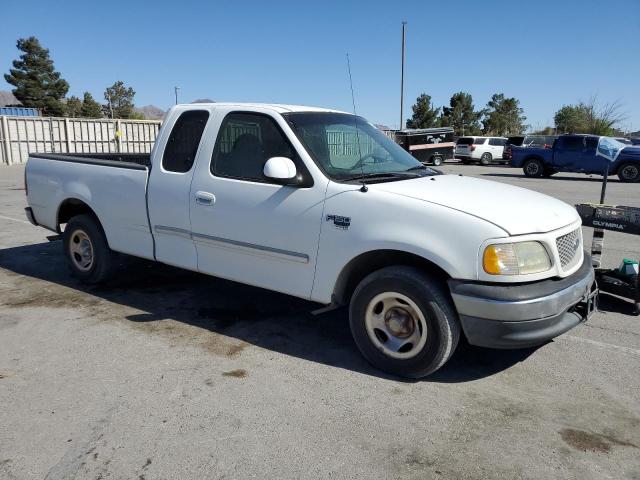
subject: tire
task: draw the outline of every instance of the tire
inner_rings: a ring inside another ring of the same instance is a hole
[[[482,155],[479,163],[484,166],[486,166],[490,164],[493,158],[491,153],[487,152],[486,152],[482,154]]]
[[[539,159],[530,159],[526,160],[523,166],[523,171],[526,177],[542,177],[544,173],[544,166]]]
[[[634,163],[623,163],[618,169],[617,173],[619,178],[622,182],[629,183],[635,183],[640,181],[640,164]]]
[[[433,157],[432,158],[432,162],[434,166],[441,166],[443,162],[443,160],[441,156],[437,155]]]
[[[413,267],[394,266],[384,268],[372,273],[362,280],[353,294],[350,305],[350,326],[353,337],[361,353],[376,368],[395,375],[411,378],[421,378],[434,372],[444,365],[456,349],[460,336],[460,327],[458,317],[449,294],[441,283]]]
[[[74,217],[67,223],[63,236],[63,245],[66,261],[72,275],[87,284],[94,284],[104,282],[112,276],[116,265],[115,254],[109,247],[103,229],[93,215],[79,215]]]

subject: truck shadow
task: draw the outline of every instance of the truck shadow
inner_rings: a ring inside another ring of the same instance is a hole
[[[0,249],[0,268],[28,278],[15,278],[16,287],[0,298],[0,305],[10,308],[34,307],[53,308],[93,308],[100,299],[134,309],[139,313],[122,313],[122,320],[153,333],[158,331],[163,320],[174,320],[209,332],[287,355],[369,375],[401,381],[405,380],[385,374],[370,366],[360,355],[351,337],[346,310],[337,310],[319,315],[310,314],[319,304],[277,293],[130,257],[122,257],[118,278],[105,286],[90,286],[82,284],[69,275],[61,252],[60,241]],[[450,383],[466,382],[490,376],[526,359],[536,348],[507,351],[485,349],[471,346],[462,341],[460,347],[446,366],[423,381]]]

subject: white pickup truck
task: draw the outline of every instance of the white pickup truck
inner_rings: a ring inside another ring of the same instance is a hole
[[[573,207],[547,196],[512,186],[456,175],[444,175],[421,164],[362,118],[339,111],[288,105],[215,103],[178,105],[167,114],[151,154],[31,155],[26,166],[27,215],[32,223],[62,233],[64,252],[72,273],[85,282],[103,282],[113,272],[116,251],[308,299],[331,307],[348,306],[352,334],[361,352],[373,365],[395,374],[417,378],[433,373],[449,359],[463,333],[470,344],[499,348],[527,347],[542,343],[583,322],[593,310],[596,296],[593,269],[582,247],[581,220]]]

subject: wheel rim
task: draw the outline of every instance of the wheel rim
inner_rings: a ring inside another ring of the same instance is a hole
[[[76,230],[71,234],[69,245],[69,249],[70,257],[75,267],[80,270],[85,272],[90,270],[93,264],[94,257],[93,246],[89,236],[82,230]]]
[[[540,169],[538,164],[535,162],[528,162],[526,166],[526,172],[531,175],[536,175],[538,174]]]
[[[439,157],[435,157],[433,161],[434,165],[438,166],[441,165],[442,161],[443,160]]]
[[[638,167],[634,165],[626,165],[622,170],[622,175],[625,179],[629,180],[633,180],[634,179],[638,176],[639,172]]]
[[[490,162],[490,158],[489,155],[485,154],[483,154],[481,158],[482,162],[482,163],[487,164]]]
[[[371,341],[383,354],[396,359],[407,359],[416,356],[423,348],[427,339],[427,325],[425,317],[419,308],[411,299],[404,295],[396,292],[385,292],[375,296],[369,303],[366,309],[365,318],[366,329]]]

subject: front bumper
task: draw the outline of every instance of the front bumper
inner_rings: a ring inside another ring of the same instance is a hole
[[[519,348],[538,345],[567,331],[586,320],[595,309],[597,297],[597,290],[594,283],[595,278],[590,256],[585,253],[582,266],[573,274],[564,278],[557,278],[519,284],[476,282],[460,280],[450,280],[449,285],[454,303],[458,311],[463,329],[470,344],[494,348]]]

